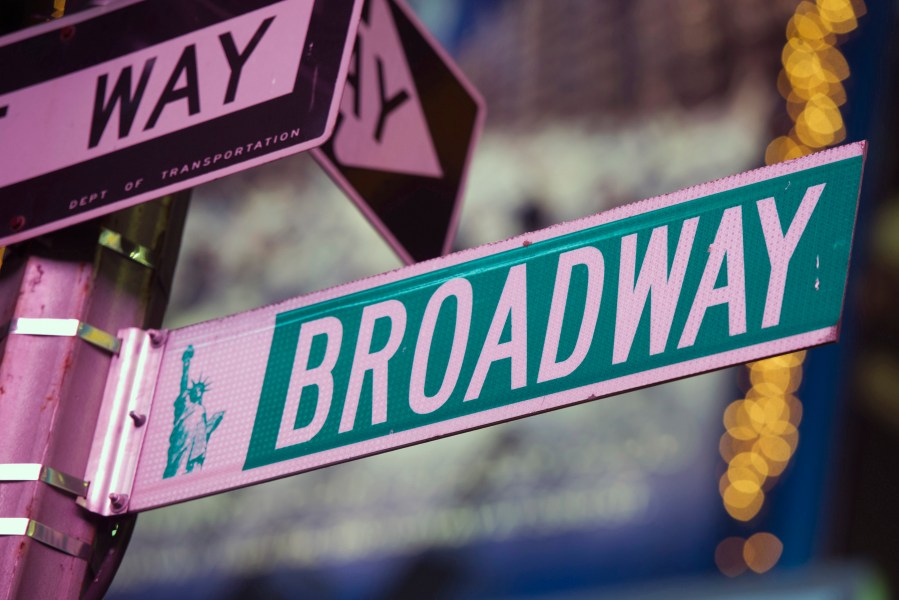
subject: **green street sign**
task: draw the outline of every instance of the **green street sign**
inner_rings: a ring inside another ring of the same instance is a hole
[[[602,214],[437,259],[239,315],[171,331],[159,349],[143,343],[154,394],[134,401],[134,409],[149,414],[132,476],[121,477],[110,491],[130,496],[129,510],[139,511],[377,453],[665,381],[836,340],[843,302],[865,146],[857,143],[625,206]],[[88,507],[101,513],[105,510],[102,497]]]

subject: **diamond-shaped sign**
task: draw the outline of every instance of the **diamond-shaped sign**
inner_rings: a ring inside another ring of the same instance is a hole
[[[315,157],[381,232],[405,262],[414,262],[446,254],[452,242],[469,157],[483,121],[483,100],[401,0],[366,0],[334,134],[328,142],[312,152]]]

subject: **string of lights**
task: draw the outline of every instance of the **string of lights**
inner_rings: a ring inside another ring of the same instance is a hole
[[[796,158],[841,142],[847,137],[841,110],[847,99],[842,82],[850,76],[847,61],[837,47],[843,35],[857,29],[857,19],[867,12],[862,0],[804,0],[798,4],[786,28],[786,40],[781,57],[783,67],[778,76],[777,88],[784,98],[792,126],[787,134],[777,137],[768,145],[765,155],[766,165]],[[723,418],[725,430],[720,442],[720,454],[728,466],[718,485],[724,508],[733,519],[748,523],[758,516],[763,507],[766,495],[786,468],[799,443],[798,429],[802,416],[802,404],[796,393],[802,379],[805,351],[753,362],[747,365],[750,386],[744,397],[733,402],[726,408]],[[783,550],[783,543],[772,533],[757,532],[746,538],[729,536],[717,546],[715,558],[719,570],[729,576],[736,576],[748,571],[762,573],[776,566]]]

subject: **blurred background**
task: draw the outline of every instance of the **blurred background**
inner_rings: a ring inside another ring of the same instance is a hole
[[[473,157],[455,247],[470,247],[839,144],[867,138],[869,146],[840,344],[753,363],[141,515],[109,597],[121,600],[160,598],[595,598],[890,598],[899,588],[899,324],[893,303],[899,292],[899,185],[895,119],[898,3],[892,0],[409,0],[412,7],[486,98],[487,125]],[[308,155],[298,155],[195,188],[167,320],[168,328],[196,323],[396,268],[401,261]]]

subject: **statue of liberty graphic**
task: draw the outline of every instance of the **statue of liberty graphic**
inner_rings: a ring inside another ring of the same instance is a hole
[[[163,478],[168,478],[202,468],[206,453],[208,440],[222,420],[225,411],[219,411],[209,416],[203,404],[203,396],[209,389],[209,382],[202,378],[198,380],[189,381],[189,370],[194,351],[193,345],[189,345],[182,356],[183,368],[179,394],[174,403],[174,421],[169,443],[168,458]]]

